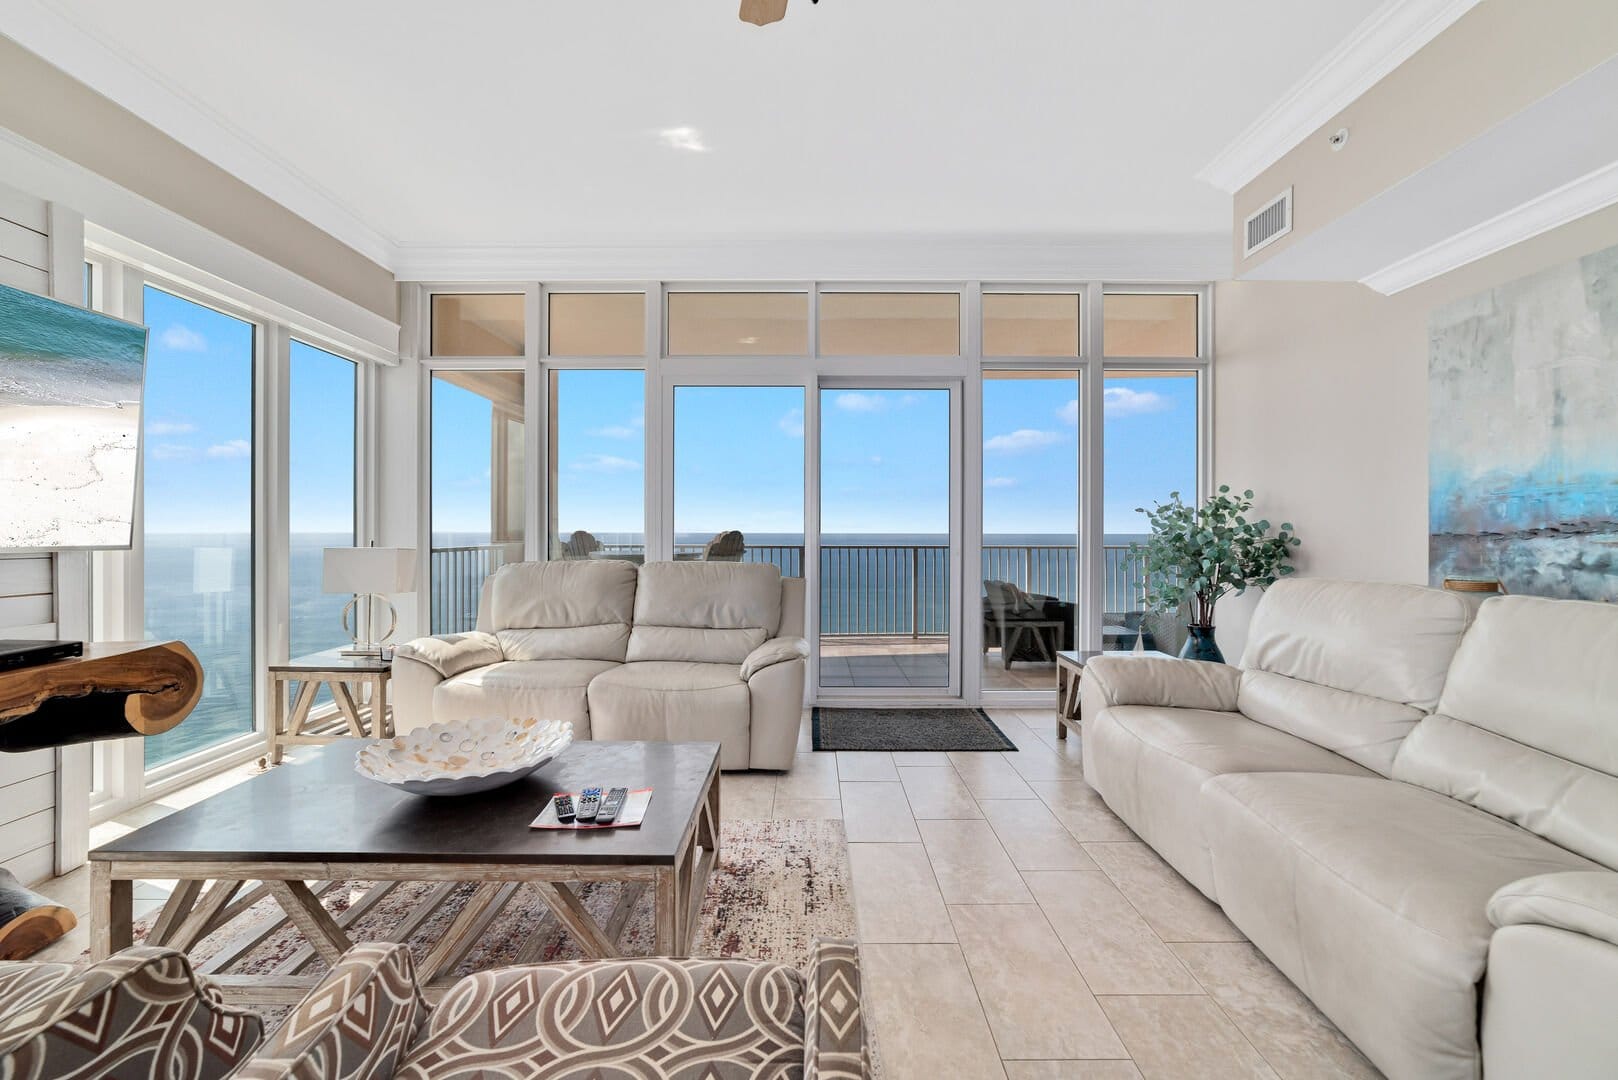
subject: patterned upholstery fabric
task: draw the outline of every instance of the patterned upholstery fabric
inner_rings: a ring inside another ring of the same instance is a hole
[[[803,976],[790,968],[756,961],[636,958],[623,960],[587,961],[480,972],[461,980],[442,1001],[396,1077],[411,1080],[497,1076],[509,1080],[545,1080],[586,1077],[634,1077],[646,1080],[783,1080],[800,1076],[804,1053]]]
[[[0,1017],[0,1075],[12,1080],[87,1080],[114,1077],[124,1080],[208,1079],[230,1076],[263,1040],[262,1022],[255,1013],[227,1007],[213,987],[195,977],[184,955],[171,949],[140,946],[125,950],[75,976],[62,980],[56,965],[28,965],[47,969],[37,983],[8,970],[0,987],[5,1012]],[[19,1007],[12,1004],[12,990],[26,995]]]
[[[804,1007],[805,1015],[803,1080],[864,1080],[870,1073],[860,1001],[860,978],[857,947],[854,942],[843,940],[820,940],[815,943],[808,972]]]
[[[0,962],[0,1004],[6,1013],[15,1013],[76,975],[76,968],[67,964],[16,962]],[[4,1020],[0,1018],[0,1030],[4,1030]]]
[[[367,1080],[390,1077],[429,1012],[417,987],[409,950],[400,944],[361,944],[350,949],[326,977],[292,1010],[260,1055],[239,1074],[242,1080]]]

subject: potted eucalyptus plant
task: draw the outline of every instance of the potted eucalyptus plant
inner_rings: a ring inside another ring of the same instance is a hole
[[[1214,613],[1217,600],[1230,593],[1241,594],[1251,587],[1265,587],[1295,570],[1290,564],[1291,549],[1301,544],[1290,523],[1283,523],[1272,536],[1269,520],[1251,518],[1253,490],[1233,495],[1228,485],[1223,485],[1198,508],[1182,502],[1178,492],[1171,493],[1169,501],[1144,512],[1153,532],[1146,544],[1133,546],[1142,558],[1145,586],[1144,604],[1152,612],[1170,612],[1189,605],[1188,636],[1180,655],[1185,658],[1224,663],[1214,637]]]

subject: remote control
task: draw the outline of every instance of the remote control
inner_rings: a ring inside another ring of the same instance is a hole
[[[565,824],[573,823],[575,819],[575,812],[572,798],[570,794],[560,793],[554,796],[554,803],[558,821]]]
[[[597,817],[601,802],[602,793],[600,787],[587,787],[580,794],[576,814],[577,821],[581,823],[594,823]]]
[[[628,793],[626,788],[616,787],[610,790],[600,806],[595,819],[597,824],[610,824],[616,819],[622,808]]]

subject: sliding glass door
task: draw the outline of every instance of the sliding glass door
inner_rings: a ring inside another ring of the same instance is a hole
[[[819,692],[823,697],[894,696],[928,699],[959,696],[958,629],[958,543],[959,438],[958,390],[948,385],[907,386],[864,382],[822,387],[819,393]]]

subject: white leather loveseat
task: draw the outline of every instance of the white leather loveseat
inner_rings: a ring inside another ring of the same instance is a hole
[[[1100,658],[1085,666],[1081,695],[1085,775],[1114,811],[1208,897],[1391,1078],[1505,1079],[1618,1077],[1618,651],[1618,606],[1511,596],[1488,599],[1476,611],[1456,595],[1422,587],[1289,579],[1272,586],[1257,607],[1241,669],[1178,660]]]
[[[395,728],[401,732],[432,723],[497,714],[571,720],[576,738],[605,740],[718,741],[722,769],[789,769],[793,762],[801,720],[807,651],[802,578],[782,578],[777,567],[765,564],[694,562],[649,563],[641,567],[615,560],[508,563],[485,580],[474,632],[419,639],[399,646],[393,668]]]

